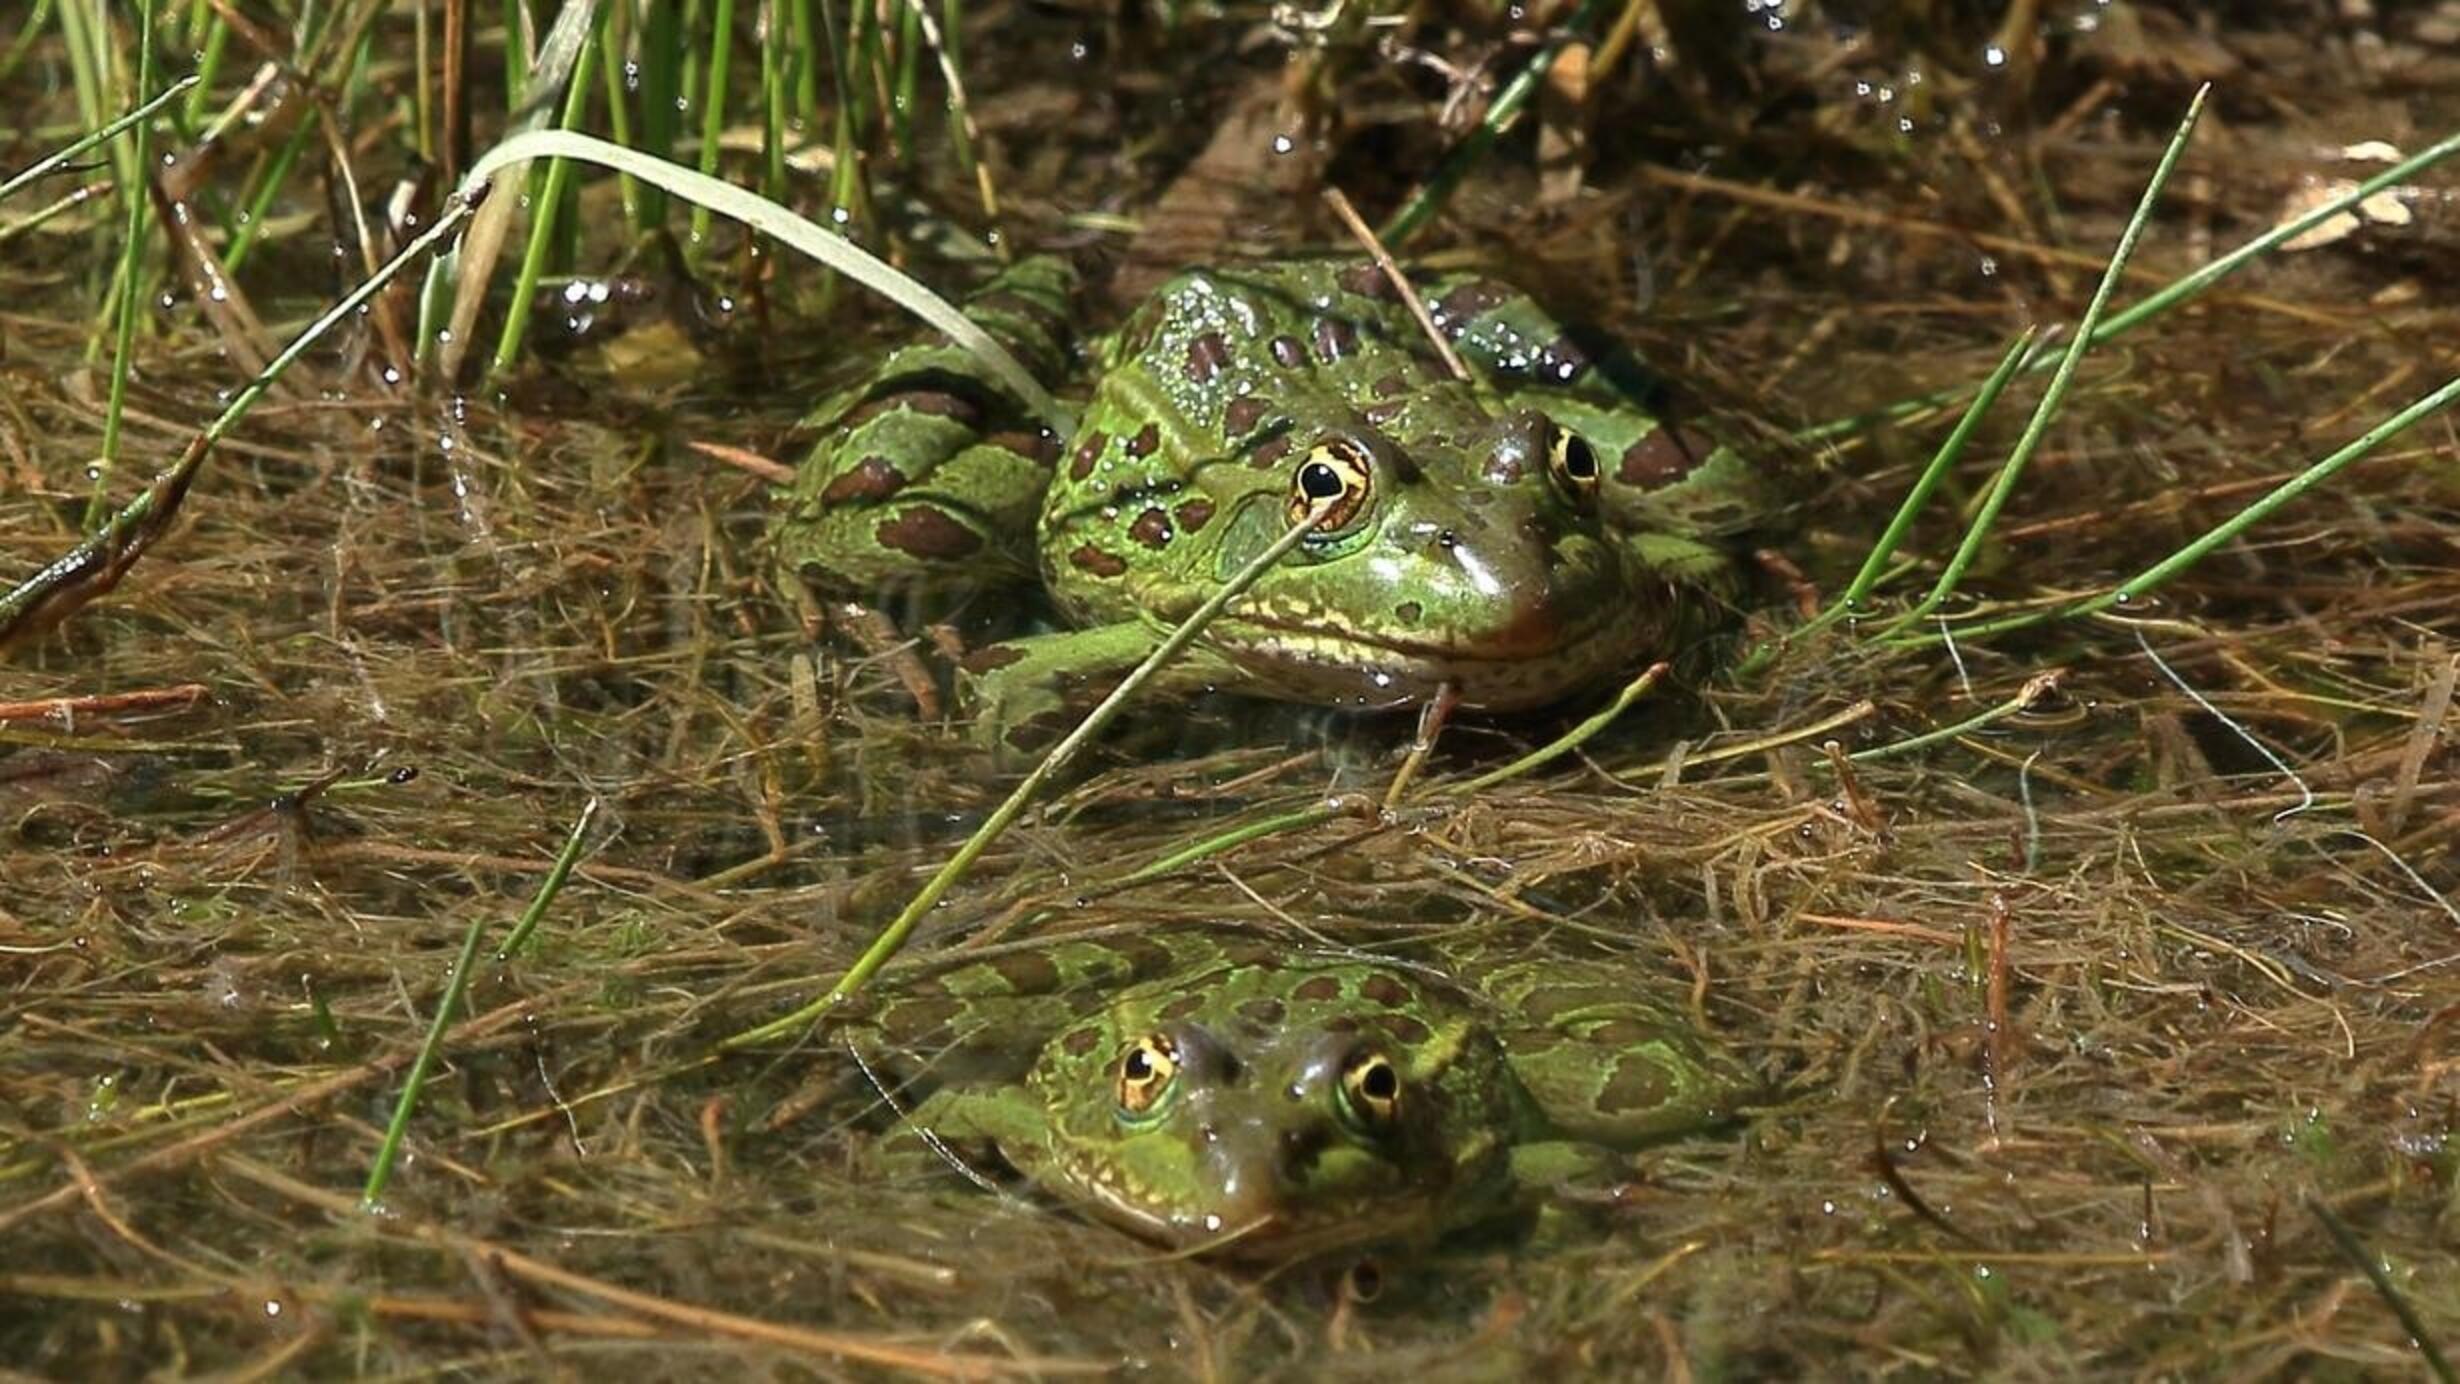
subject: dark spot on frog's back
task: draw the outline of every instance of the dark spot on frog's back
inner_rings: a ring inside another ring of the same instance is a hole
[[[1394,608],[1395,619],[1405,626],[1416,626],[1423,617],[1423,605],[1416,601],[1404,601]]]
[[[884,1025],[902,1034],[917,1036],[942,1032],[967,1011],[967,1005],[960,999],[931,996],[906,996],[898,998],[883,1009],[880,1020]]]
[[[1385,399],[1397,398],[1407,392],[1407,382],[1397,373],[1389,373],[1373,381],[1372,390],[1377,397]]]
[[[1125,451],[1128,456],[1140,459],[1151,455],[1158,449],[1160,441],[1158,423],[1149,421],[1126,443]]]
[[[1013,994],[1041,994],[1053,992],[1059,988],[1062,978],[1059,967],[1049,955],[1040,952],[1022,951],[998,958],[995,968],[1001,980],[1009,986]]]
[[[1616,476],[1621,482],[1647,490],[1659,489],[1685,479],[1705,458],[1705,454],[1693,446],[1690,440],[1671,425],[1661,424],[1625,450],[1618,465]]]
[[[1224,429],[1231,437],[1241,436],[1253,430],[1270,407],[1266,400],[1253,396],[1246,396],[1231,401],[1224,410]]]
[[[1012,644],[991,644],[975,650],[966,655],[962,661],[963,668],[970,673],[987,673],[1013,664],[1027,657],[1026,651]]]
[[[981,410],[975,402],[950,392],[927,389],[909,389],[861,405],[846,415],[842,425],[850,427],[892,410],[902,410],[971,423],[979,417]]]
[[[1291,437],[1285,433],[1271,439],[1256,449],[1250,463],[1257,468],[1270,468],[1276,466],[1286,457],[1293,445]]]
[[[971,555],[982,547],[981,536],[936,508],[918,506],[904,510],[879,524],[874,531],[875,538],[883,546],[921,558],[951,560]]]
[[[1128,568],[1123,558],[1085,543],[1068,554],[1071,565],[1094,576],[1113,579],[1123,574]]]
[[[1384,974],[1375,974],[1367,978],[1360,986],[1361,996],[1387,1008],[1399,1009],[1408,1007],[1418,1000],[1415,991],[1396,977]]]
[[[1313,326],[1312,335],[1316,354],[1323,362],[1330,364],[1354,353],[1358,347],[1358,336],[1355,326],[1345,318],[1323,317],[1316,320]]]
[[[1406,1014],[1395,1014],[1385,1021],[1385,1030],[1395,1042],[1405,1047],[1417,1047],[1425,1044],[1433,1037],[1433,1031],[1427,1024]]]
[[[1349,292],[1373,299],[1389,300],[1399,297],[1396,288],[1380,266],[1371,261],[1363,261],[1347,266],[1338,272],[1337,281],[1340,287]]]
[[[1655,1063],[1641,1058],[1627,1056],[1615,1063],[1607,1080],[1594,1092],[1593,1103],[1601,1113],[1649,1110],[1664,1105],[1669,1095],[1664,1070]]]
[[[1312,976],[1293,988],[1292,993],[1296,999],[1311,1003],[1324,1003],[1339,998],[1342,993],[1342,984],[1338,977],[1327,975]]]
[[[1167,546],[1174,535],[1168,515],[1159,507],[1149,507],[1140,513],[1129,529],[1130,538],[1150,549],[1159,549]]]
[[[866,456],[854,467],[832,479],[821,493],[822,503],[830,505],[887,498],[907,484],[908,478],[883,456]]]
[[[1081,481],[1089,476],[1109,440],[1106,435],[1097,430],[1088,430],[1075,449],[1069,470],[1070,479]]]
[[[1032,461],[1038,465],[1047,466],[1055,462],[1059,449],[1059,443],[1056,437],[1048,432],[1012,430],[991,435],[983,439],[983,445],[1002,449]]]
[[[1286,369],[1294,369],[1304,364],[1307,360],[1305,345],[1295,337],[1285,334],[1275,336],[1269,343],[1270,354],[1277,364]]]
[[[1590,355],[1579,343],[1567,336],[1557,338],[1542,348],[1535,368],[1539,378],[1549,383],[1566,384],[1573,382],[1590,364]]]
[[[1203,384],[1212,382],[1230,362],[1230,350],[1225,340],[1218,332],[1206,332],[1193,339],[1188,346],[1185,371],[1187,377],[1192,383]]]
[[[1190,992],[1172,999],[1157,1012],[1161,1020],[1174,1022],[1187,1018],[1205,1005],[1208,996],[1200,992]]]
[[[1079,1027],[1067,1031],[1057,1039],[1058,1046],[1068,1057],[1083,1058],[1092,1054],[1102,1041],[1102,1033],[1095,1027]]]
[[[1191,499],[1179,505],[1172,512],[1182,530],[1192,533],[1202,529],[1216,511],[1213,501],[1202,499]]]
[[[1506,301],[1512,296],[1511,291],[1491,281],[1474,279],[1450,290],[1432,306],[1431,314],[1447,336],[1458,336],[1473,319]]]

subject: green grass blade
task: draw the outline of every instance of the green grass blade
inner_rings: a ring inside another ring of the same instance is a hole
[[[916,925],[970,869],[974,861],[1014,822],[1059,772],[1125,707],[1142,685],[1178,656],[1217,615],[1310,533],[1329,506],[1324,502],[1229,578],[1190,615],[1053,749],[932,877],[839,980],[820,997],[782,1017],[723,1039],[720,1050],[730,1050],[796,1035],[860,990],[902,947]]]
[[[199,79],[193,74],[181,78],[142,104],[57,151],[29,165],[0,184],[0,201],[38,180],[66,169],[88,151],[147,119],[158,110],[198,84]]]
[[[1435,171],[1377,233],[1382,243],[1396,249],[1408,241],[1447,200],[1461,179],[1481,161],[1538,90],[1561,49],[1571,36],[1585,34],[1602,0],[1582,0],[1577,9],[1559,26],[1557,40],[1540,46],[1527,63],[1498,93],[1480,124],[1451,151]]]
[[[703,94],[701,135],[697,166],[700,174],[714,178],[720,158],[720,141],[724,130],[725,98],[731,62],[734,10],[734,0],[716,0],[712,23],[713,30],[708,67],[702,87]],[[696,199],[690,225],[690,243],[698,248],[706,242],[711,224],[710,204]]]
[[[2054,621],[2102,613],[2131,604],[2162,586],[2282,507],[2318,486],[2411,426],[2460,400],[2460,377],[2455,377],[2379,423],[2158,562],[2102,593],[2073,603],[2017,615],[1976,620],[1954,628],[1950,633],[1959,638],[1992,635]],[[1947,636],[1941,632],[1901,637],[1897,643],[1928,643]]]
[[[34,7],[26,16],[22,28],[5,53],[0,55],[0,82],[5,82],[14,72],[33,48],[50,17],[50,13],[54,0],[36,0]]]
[[[462,1006],[486,924],[485,913],[474,911],[426,1035],[408,1073],[374,1159],[360,1201],[361,1210],[374,1211],[380,1205],[417,1103],[455,1016]],[[531,933],[568,878],[599,805],[594,798],[584,807],[557,858],[498,957],[509,956]]]
[[[509,371],[519,354],[537,289],[553,247],[558,221],[572,177],[572,165],[564,159],[549,159],[540,183],[524,253],[490,368],[492,375]],[[560,116],[560,125],[568,130],[583,122],[591,92],[592,66],[598,51],[588,28],[593,16],[602,25],[606,13],[590,0],[569,0],[542,50],[540,68],[534,79],[543,91],[547,82],[562,85],[564,96]]]
[[[1904,498],[1894,515],[1841,596],[1806,626],[1806,630],[1822,627],[1859,609],[1876,585],[1932,494],[1963,453],[1973,432],[2018,370],[2038,336],[2038,327],[2028,327],[2016,338]]]
[[[114,320],[115,335],[101,445],[82,527],[91,533],[102,525],[109,499],[109,482],[118,462],[125,400],[144,273],[142,260],[150,203],[151,121],[140,118],[129,127],[132,149],[129,164],[141,172],[137,181],[122,188],[125,212]],[[138,7],[138,63],[136,92],[141,109],[154,103],[145,97],[153,78],[153,5],[141,2]]]
[[[1953,593],[1976,556],[2063,402],[2099,320],[2149,220],[2150,214],[2196,127],[2211,89],[2208,84],[2199,88],[2138,201],[2089,304],[2040,401],[1956,550],[1929,593],[1881,632],[1879,638],[1891,638],[1906,627],[1924,619]]]
[[[660,159],[673,158],[680,119],[679,100],[684,89],[683,67],[685,51],[680,4],[670,0],[649,0],[643,10],[639,36],[638,85],[639,140],[631,146]],[[664,224],[667,209],[664,189],[652,184],[641,187],[638,229],[648,231]]]
[[[1448,796],[1465,797],[1534,770],[1568,753],[1607,728],[1642,697],[1651,692],[1670,669],[1669,663],[1657,662],[1645,670],[1604,707],[1551,742],[1511,762],[1446,790]]]
[[[2099,344],[2198,295],[2223,278],[2286,241],[2441,162],[2460,152],[2460,132],[2454,132],[2425,150],[2358,184],[2355,188],[2257,236],[2152,294],[2145,300],[2111,316],[2094,331],[2093,344]]]
[[[866,284],[974,354],[995,377],[1063,440],[1073,428],[1069,415],[1020,363],[952,305],[850,241],[805,220],[779,204],[696,171],[584,135],[566,131],[536,131],[502,142],[477,161],[462,188],[469,197],[498,171],[537,157],[567,157],[633,173],[635,177],[734,219]]]

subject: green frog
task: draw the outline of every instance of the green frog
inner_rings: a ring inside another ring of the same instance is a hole
[[[1315,530],[1214,622],[1150,695],[1216,689],[1341,708],[1405,708],[1449,691],[1467,709],[1514,710],[1550,703],[1672,650],[1684,616],[1732,579],[1728,541],[1772,508],[1768,481],[1729,446],[1655,416],[1647,374],[1626,351],[1592,352],[1526,294],[1483,275],[1445,275],[1414,286],[1466,369],[1456,378],[1385,272],[1363,257],[1184,271],[1158,289],[1093,349],[1092,391],[1071,438],[1040,429],[956,346],[917,344],[892,353],[868,379],[814,411],[826,437],[798,473],[776,541],[785,564],[830,595],[966,590],[1039,580],[1074,629],[991,644],[969,655],[961,679],[984,739],[1024,748],[1069,723],[1238,568],[1310,515]],[[1059,260],[1034,258],[1001,274],[965,310],[1043,379],[1067,375],[1072,274]]]
[[[1440,967],[1351,952],[1308,952],[1242,935],[1159,933],[1113,941],[1065,940],[962,967],[903,989],[873,1016],[871,1040],[931,1050],[941,1087],[911,1111],[907,1123],[958,1157],[984,1148],[1056,1201],[1178,1250],[1280,1260],[1398,1240],[1424,1241],[1531,1204],[1556,1185],[1613,1181],[1612,1151],[1702,1129],[1730,1117],[1753,1084],[1746,1071],[1615,966],[1454,950]]]

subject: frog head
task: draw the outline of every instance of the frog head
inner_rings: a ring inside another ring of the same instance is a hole
[[[1162,988],[1133,989],[1059,1034],[1046,1047],[1028,1083],[1047,1117],[1047,1137],[1022,1160],[1036,1181],[1127,1230],[1167,1244],[1243,1256],[1296,1256],[1374,1240],[1430,1235],[1492,1209],[1509,1187],[1509,1154],[1522,1108],[1500,1045],[1460,1000],[1427,976],[1377,965],[1244,968]]]
[[[1344,411],[1289,429],[1274,484],[1249,490],[1224,530],[1213,574],[1216,581],[1313,512],[1317,529],[1225,615],[1211,642],[1292,698],[1372,708],[1421,701],[1447,681],[1472,708],[1511,709],[1539,704],[1631,665],[1664,635],[1672,591],[1612,538],[1600,510],[1600,463],[1584,436],[1531,409],[1489,414],[1460,385],[1433,380],[1377,422]]]

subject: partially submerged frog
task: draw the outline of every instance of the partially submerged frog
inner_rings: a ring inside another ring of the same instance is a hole
[[[1436,325],[1467,362],[1470,379],[1453,379],[1385,274],[1363,258],[1186,271],[1155,291],[1094,353],[1098,371],[1079,428],[1065,443],[1038,428],[955,346],[915,345],[892,354],[866,382],[815,412],[828,434],[798,475],[777,539],[784,562],[830,595],[969,589],[1039,579],[1076,629],[993,644],[968,658],[965,680],[985,738],[1020,747],[1042,738],[1108,689],[1232,573],[1321,505],[1317,529],[1215,621],[1154,693],[1215,689],[1331,706],[1389,709],[1427,701],[1448,685],[1468,709],[1513,710],[1549,703],[1671,650],[1688,594],[1715,590],[1731,575],[1725,540],[1771,508],[1766,481],[1730,449],[1652,415],[1645,376],[1626,353],[1590,354],[1525,294],[1486,278],[1449,276],[1418,285]],[[1072,278],[1064,264],[1041,258],[1013,267],[967,303],[967,313],[1043,376],[1064,375]]]
[[[1433,968],[1350,953],[1308,954],[1246,938],[1169,934],[1112,942],[1064,942],[963,968],[906,990],[879,1011],[871,1041],[944,1046],[934,1068],[948,1082],[911,1112],[910,1123],[962,1153],[987,1150],[1053,1199],[1170,1247],[1246,1257],[1290,1258],[1396,1239],[1423,1241],[1530,1204],[1558,1183],[1612,1179],[1610,1152],[1704,1128],[1729,1117],[1752,1084],[1743,1068],[1634,986],[1627,972],[1598,963],[1533,959]]]

